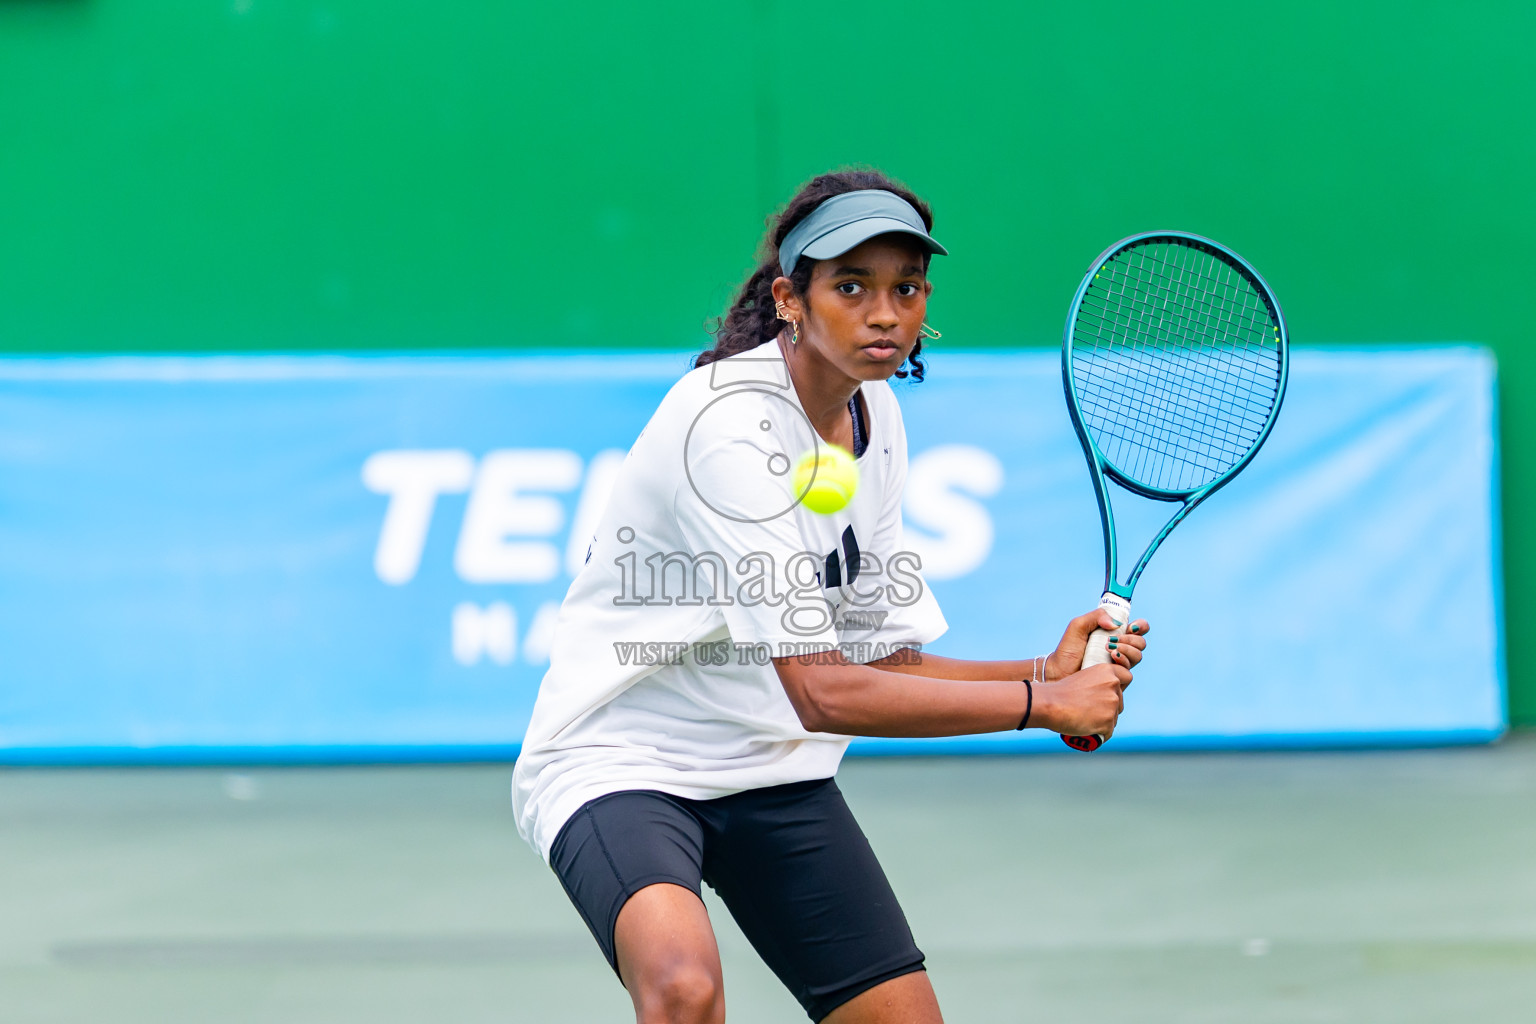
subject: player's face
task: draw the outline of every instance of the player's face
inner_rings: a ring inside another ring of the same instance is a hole
[[[917,343],[932,286],[923,270],[923,250],[899,234],[877,236],[840,256],[818,262],[801,306],[801,344],[810,343],[826,360],[855,380],[886,380],[899,369]]]

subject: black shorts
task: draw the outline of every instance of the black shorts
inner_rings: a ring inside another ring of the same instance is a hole
[[[564,825],[551,847],[551,865],[617,973],[613,930],[621,908],[630,896],[648,885],[668,881],[699,893],[701,880],[709,883],[763,959],[816,1022],[851,998],[891,978],[923,969],[923,958],[884,873],[833,780],[825,779],[751,790],[712,800],[691,800],[648,790],[611,793],[588,802]]]

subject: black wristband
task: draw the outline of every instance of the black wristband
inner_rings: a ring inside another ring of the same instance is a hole
[[[1026,728],[1032,711],[1033,689],[1031,680],[1022,680],[1025,684],[1027,688],[1027,699],[1026,710],[1019,724],[1016,728],[1016,731],[1022,730]]]

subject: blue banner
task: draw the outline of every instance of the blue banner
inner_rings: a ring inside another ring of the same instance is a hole
[[[559,357],[143,358],[0,360],[0,761],[23,762],[466,759],[513,755],[545,667],[555,612],[580,561],[619,461],[689,359],[687,354]],[[1154,623],[1150,655],[1130,692],[1115,747],[1454,742],[1491,740],[1504,730],[1493,361],[1481,348],[1296,352],[1287,402],[1273,436],[1248,470],[1170,535],[1136,589],[1136,612]],[[1103,575],[1098,516],[1086,468],[1066,413],[1055,352],[990,355],[938,351],[921,386],[892,381],[904,408],[911,455],[906,507],[909,541],[952,627],[930,650],[959,658],[1023,658],[1050,649],[1067,619],[1095,605]],[[943,741],[858,741],[860,751],[1064,749],[1049,736],[1012,734]],[[1116,512],[1138,534],[1121,545],[1137,551],[1172,507],[1127,504]]]

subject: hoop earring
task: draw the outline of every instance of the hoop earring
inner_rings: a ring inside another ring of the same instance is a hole
[[[925,323],[920,326],[920,335],[925,338],[932,339],[938,339],[942,337],[941,333],[935,330]]]

